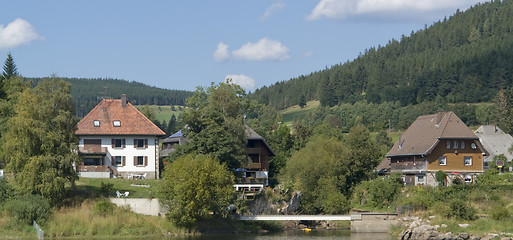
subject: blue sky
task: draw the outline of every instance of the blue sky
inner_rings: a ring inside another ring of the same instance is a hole
[[[3,1],[0,17],[0,59],[3,64],[8,52],[12,53],[20,73],[26,77],[45,77],[55,74],[60,77],[113,78],[136,81],[166,89],[194,90],[196,86],[209,86],[211,82],[220,82],[229,77],[249,91],[264,86],[323,69],[332,65],[352,60],[361,52],[373,46],[384,45],[392,38],[399,39],[402,34],[407,35],[454,13],[457,9],[464,10],[481,1],[469,0],[267,0],[242,1],[238,0],[198,1],[165,1],[161,0],[145,1],[118,0],[104,1],[91,0],[85,1],[30,1]]]

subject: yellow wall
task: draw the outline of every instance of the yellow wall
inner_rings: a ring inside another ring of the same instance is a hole
[[[453,140],[449,139],[451,142],[451,149],[446,148],[447,140],[440,140],[440,141],[432,152],[427,158],[427,171],[436,171],[441,170],[445,171],[474,172],[483,172],[483,156],[481,150],[477,146],[475,150],[471,148],[471,144],[475,140],[458,140],[458,149],[453,149]],[[464,156],[472,156],[472,166],[464,166]],[[446,165],[439,165],[439,160],[438,162],[440,156],[446,156],[447,158]],[[465,141],[465,148],[461,150],[461,141]]]

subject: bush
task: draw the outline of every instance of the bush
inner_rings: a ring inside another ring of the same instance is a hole
[[[475,213],[476,215],[476,209],[467,204],[464,200],[458,199],[454,199],[449,203],[449,208],[447,209],[449,210],[444,213],[445,217],[450,218],[452,218],[460,220],[475,220],[476,218]]]
[[[12,198],[4,203],[4,210],[8,212],[16,222],[22,224],[27,225],[31,225],[34,220],[39,224],[43,224],[50,215],[51,213],[51,209],[49,204],[47,200],[38,195],[26,195],[15,198]]]
[[[100,185],[101,192],[107,196],[113,191],[113,187],[114,185],[113,183],[109,183],[101,182],[101,187]]]
[[[4,202],[10,198],[14,196],[14,191],[12,187],[8,184],[6,179],[2,177],[0,177],[0,205]]]
[[[491,218],[498,221],[507,219],[511,217],[511,213],[510,213],[509,209],[503,206],[497,205],[493,205],[490,211],[490,214]]]
[[[94,210],[95,213],[103,216],[112,214],[112,213],[114,209],[114,204],[107,199],[102,199],[98,201],[97,201],[95,205]]]

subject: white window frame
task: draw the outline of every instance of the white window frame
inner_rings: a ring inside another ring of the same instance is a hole
[[[472,176],[470,175],[465,175],[464,180],[465,183],[472,183],[473,181],[472,180]],[[469,181],[466,180],[469,179]]]
[[[113,122],[113,126],[116,127],[121,127],[121,123],[120,120],[114,120]]]
[[[447,147],[445,148],[450,149],[451,147],[451,141],[449,140],[447,140]]]
[[[417,175],[417,183],[420,184],[424,184],[424,176],[422,175]]]
[[[119,166],[123,166],[123,157],[121,156],[113,156],[113,158],[112,156],[113,161],[114,164],[112,165]],[[117,163],[118,159],[119,157],[119,163]]]
[[[438,160],[438,165],[442,166],[446,166],[447,164],[447,157],[445,156],[440,156]]]
[[[136,166],[145,166],[144,161],[145,163],[144,159],[145,161],[145,156],[136,156]],[[139,159],[142,159],[142,164],[139,164]]]
[[[464,156],[464,165],[467,166],[472,166],[472,162],[473,162],[472,156]],[[467,162],[465,161],[470,160],[470,161],[467,165]]]
[[[453,148],[456,149],[458,149],[459,145],[458,147],[459,143],[458,145],[459,142],[457,141],[453,141],[453,146],[454,144]]]
[[[94,120],[93,122],[93,126],[96,127],[100,127],[100,121],[98,120]]]

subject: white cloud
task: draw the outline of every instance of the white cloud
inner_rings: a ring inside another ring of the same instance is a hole
[[[38,39],[42,39],[42,37],[38,35],[33,27],[30,23],[25,20],[18,18],[4,27],[4,25],[0,25],[0,49],[13,48],[30,42]]]
[[[221,42],[218,45],[216,50],[213,55],[215,60],[219,62],[221,62],[229,58],[230,56],[229,52],[228,51],[228,45]]]
[[[265,61],[270,60],[274,60],[281,61],[289,58],[288,51],[289,53],[289,48],[288,48],[278,41],[265,38],[261,38],[258,42],[254,43],[249,42],[245,44],[240,48],[232,52],[232,55],[236,58],[247,60]]]
[[[252,78],[248,76],[241,74],[237,75],[231,74],[230,75],[226,75],[225,79],[229,79],[228,78],[232,79],[233,83],[234,83],[240,86],[246,90],[253,90],[255,87],[255,80]]]
[[[313,52],[311,51],[309,51],[305,53],[304,54],[305,57],[309,57],[313,56]]]
[[[280,3],[275,3],[271,5],[261,17],[260,19],[261,23],[263,21],[272,14],[277,11],[285,7],[286,6],[285,3],[279,2]]]
[[[306,19],[315,20],[324,17],[331,19],[344,19],[351,16],[356,15],[376,13],[407,12],[416,12],[420,13],[425,12],[451,8],[452,9],[461,8],[465,8],[482,1],[476,0],[321,0]]]

